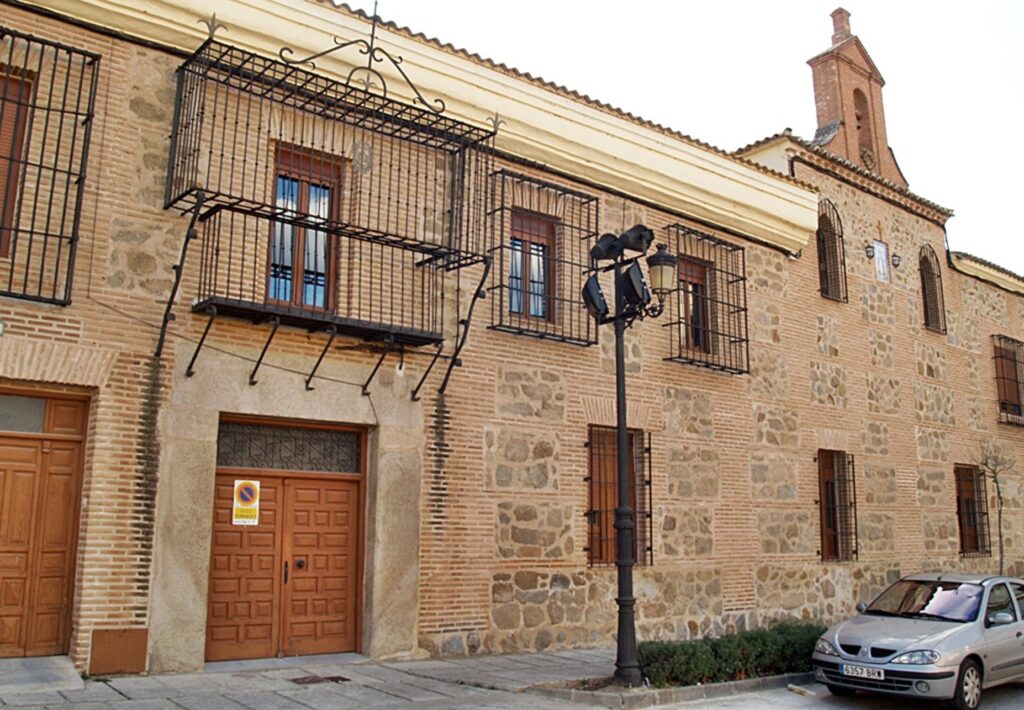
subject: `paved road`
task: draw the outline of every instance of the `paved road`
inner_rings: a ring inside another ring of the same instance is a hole
[[[942,706],[933,703],[875,696],[859,693],[853,697],[843,698],[832,696],[822,684],[810,683],[805,687],[813,692],[814,696],[802,696],[786,689],[780,689],[747,694],[713,701],[701,701],[660,707],[672,707],[684,709],[701,708],[728,710],[790,710],[814,708],[823,708],[849,710],[927,710]],[[1009,685],[986,691],[983,697],[982,710],[1019,710],[1024,707],[1024,685]]]

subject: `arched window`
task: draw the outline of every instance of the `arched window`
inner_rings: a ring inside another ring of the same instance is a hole
[[[858,146],[858,153],[863,164],[869,169],[873,170],[877,164],[874,152],[874,144],[872,134],[872,124],[868,100],[864,93],[859,89],[854,89],[853,94]]]
[[[845,264],[845,252],[841,220],[834,204],[829,199],[823,199],[819,205],[817,240],[820,282],[820,291],[823,297],[842,302],[847,302],[847,294]]]
[[[939,261],[931,246],[926,245],[921,248],[919,262],[919,268],[925,327],[933,331],[941,333],[946,332],[943,294]]]

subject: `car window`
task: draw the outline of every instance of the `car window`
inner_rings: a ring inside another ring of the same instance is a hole
[[[1002,583],[998,583],[991,588],[986,613],[986,620],[991,614],[1004,612],[1010,614],[1016,622],[1017,617],[1013,602],[1012,602],[1009,590],[1006,585]]]
[[[903,579],[893,584],[869,605],[865,612],[870,615],[928,618],[945,620],[952,622],[968,622],[976,620],[981,604],[984,590],[981,585],[937,580],[921,580]]]
[[[1024,614],[1024,584],[1016,583],[1010,583],[1011,592],[1016,599],[1019,612]]]

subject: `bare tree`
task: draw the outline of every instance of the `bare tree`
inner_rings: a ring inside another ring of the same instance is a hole
[[[1006,448],[998,445],[991,441],[985,441],[980,445],[978,465],[984,475],[988,476],[994,483],[997,501],[997,524],[999,543],[999,574],[1004,575],[1004,559],[1003,513],[1004,503],[1001,485],[1001,479],[1004,474],[1016,473],[1017,458]]]

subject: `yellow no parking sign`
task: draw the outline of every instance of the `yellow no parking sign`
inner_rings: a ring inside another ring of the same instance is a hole
[[[232,525],[247,525],[254,526],[259,524],[259,512],[260,482],[251,480],[235,480],[232,511]]]

